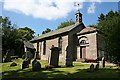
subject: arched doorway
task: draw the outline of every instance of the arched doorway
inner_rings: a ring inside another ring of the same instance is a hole
[[[82,60],[84,59],[84,61],[87,57],[87,48],[89,44],[88,42],[88,38],[85,36],[83,36],[79,38],[79,45],[77,47],[77,60],[81,59],[79,60],[83,59]]]
[[[81,40],[80,43],[80,58],[81,58],[85,59],[86,57],[86,47],[85,43],[86,45],[86,40]]]

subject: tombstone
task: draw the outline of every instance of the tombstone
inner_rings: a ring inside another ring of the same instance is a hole
[[[6,54],[3,59],[3,62],[10,62],[11,61],[10,54],[10,50],[11,49],[7,50]]]
[[[90,67],[90,71],[93,72],[94,70],[94,64],[91,64]]]
[[[95,70],[99,70],[99,63],[97,63],[95,67]]]
[[[51,50],[50,48],[51,52],[49,58],[49,65],[51,65],[55,67],[58,67],[59,58],[59,54],[60,48],[56,47],[55,48],[52,44]]]
[[[22,64],[22,69],[27,68],[29,68],[29,64],[27,60],[24,60]]]
[[[105,66],[105,59],[106,58],[102,57],[102,68],[106,67]]]
[[[18,65],[14,62],[10,64],[10,67],[16,66]]]
[[[41,65],[35,58],[32,63],[32,69],[33,71],[37,71],[41,70]]]

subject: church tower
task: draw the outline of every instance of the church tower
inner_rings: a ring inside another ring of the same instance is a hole
[[[76,24],[78,24],[82,23],[82,15],[79,10],[79,8],[78,9],[78,10],[76,14],[75,13],[76,17]],[[79,3],[78,6],[79,7]]]

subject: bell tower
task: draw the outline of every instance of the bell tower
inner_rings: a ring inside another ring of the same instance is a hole
[[[78,5],[78,9],[75,15],[76,15],[76,24],[78,24],[82,23],[82,14],[80,12],[79,7],[79,3]]]

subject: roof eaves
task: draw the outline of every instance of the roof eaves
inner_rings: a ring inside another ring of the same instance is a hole
[[[77,24],[75,24],[68,26],[54,31],[49,32],[45,34],[39,35],[41,36],[36,37],[29,41],[41,40],[39,39],[41,39],[49,37],[60,34],[67,32],[68,32],[73,29],[76,25]]]

